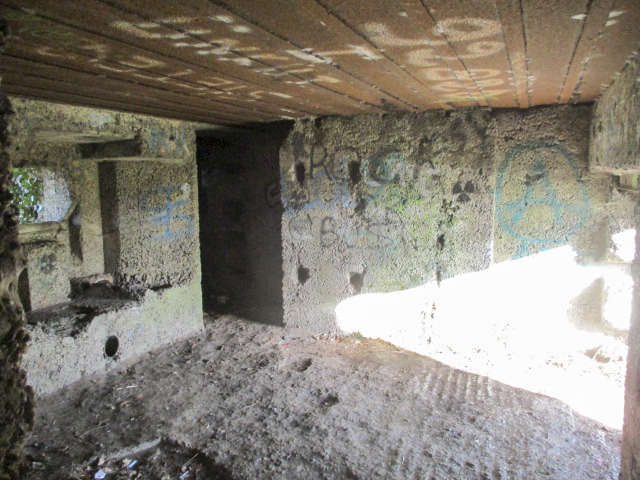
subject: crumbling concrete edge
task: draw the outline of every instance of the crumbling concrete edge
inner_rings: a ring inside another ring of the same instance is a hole
[[[9,100],[0,91],[0,333],[0,387],[2,391],[0,398],[0,480],[13,480],[26,477],[22,456],[22,449],[25,438],[33,427],[34,413],[34,395],[32,389],[26,385],[26,375],[20,366],[20,360],[26,348],[29,337],[24,327],[25,315],[18,294],[18,277],[25,264],[18,239],[18,211],[13,203],[9,188],[11,182],[9,157],[5,151],[8,145],[7,126],[12,110]],[[4,20],[0,18],[0,53],[2,52],[8,32],[8,26]]]

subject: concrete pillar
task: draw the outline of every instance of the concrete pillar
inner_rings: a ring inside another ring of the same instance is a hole
[[[627,368],[625,402],[625,411],[623,435],[621,480],[640,480],[640,252],[640,236],[636,233],[636,253],[632,268],[632,274],[634,282],[634,288],[631,325],[629,335],[629,348]],[[636,232],[640,232],[640,203],[636,208]]]
[[[620,176],[620,182],[626,189],[637,190],[637,180],[626,186],[625,178],[640,173],[640,143],[637,138],[640,127],[640,62],[637,58],[631,61],[597,102],[592,125],[590,156],[590,170],[607,171]],[[635,214],[636,248],[635,258],[632,267],[632,276],[634,281],[631,323],[628,341],[629,349],[625,390],[625,405],[623,434],[621,480],[640,479],[640,255],[640,239],[637,233],[640,226],[640,205],[637,205]]]

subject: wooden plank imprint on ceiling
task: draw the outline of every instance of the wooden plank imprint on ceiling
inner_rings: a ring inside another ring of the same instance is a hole
[[[0,66],[4,91],[25,96],[226,125],[335,114],[342,115],[482,106],[496,108],[594,101],[640,46],[640,3],[636,0],[431,0],[188,0],[179,3],[150,0],[77,0],[69,3],[49,0],[0,0],[0,16],[8,21],[12,34]]]

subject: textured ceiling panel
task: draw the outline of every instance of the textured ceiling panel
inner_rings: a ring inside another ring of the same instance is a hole
[[[640,46],[640,2],[636,0],[228,0],[158,1],[154,0],[0,0],[0,17],[8,21],[12,34],[5,56],[0,57],[3,90],[13,94],[226,125],[333,114],[377,113],[393,110],[413,111],[478,106],[497,108],[594,101]]]

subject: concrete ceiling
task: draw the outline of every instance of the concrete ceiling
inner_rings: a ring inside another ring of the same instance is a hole
[[[0,0],[0,18],[6,19],[13,34],[0,64],[5,93],[225,125],[334,114],[377,113],[392,110],[412,111],[476,106],[517,107],[593,101],[621,70],[640,45],[640,0],[188,0],[176,1],[140,0]]]

